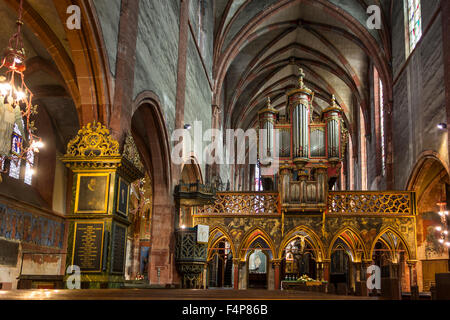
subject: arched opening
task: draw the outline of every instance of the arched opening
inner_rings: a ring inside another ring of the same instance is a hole
[[[363,259],[367,259],[366,248],[362,239],[357,232],[350,228],[345,228],[345,229],[337,233],[333,239],[329,248],[329,255],[331,263],[330,268],[330,282],[338,292],[344,293],[356,290],[357,283],[363,279],[361,263]],[[340,285],[341,289],[337,290]]]
[[[132,134],[147,174],[151,177],[153,194],[152,205],[151,242],[149,252],[149,257],[148,276],[150,283],[172,283],[176,274],[171,255],[174,245],[174,201],[170,191],[171,189],[171,174],[170,149],[167,131],[164,119],[157,96],[150,92],[147,92],[140,95],[136,98],[134,112],[132,118]]]
[[[342,238],[338,238],[334,244],[332,251],[331,249],[330,264],[330,285],[335,288],[330,289],[339,294],[347,294],[352,285],[351,280],[351,266],[352,258],[351,249],[348,245]]]
[[[247,268],[248,276],[248,280],[247,289],[268,289],[268,273],[269,257],[263,246],[261,246],[258,244],[249,252],[247,262],[248,270]]]
[[[203,183],[203,179],[201,169],[195,157],[191,156],[182,166],[181,175],[181,180],[178,182],[188,188],[188,190],[195,189],[197,184]],[[188,203],[179,203],[179,211],[178,222],[176,227],[181,228],[190,227],[194,227],[193,222],[193,208],[192,203],[186,202]]]
[[[435,152],[429,151],[423,153],[417,162],[407,186],[408,190],[416,191],[417,209],[417,258],[419,261],[417,265],[417,273],[419,290],[424,291],[429,291],[435,284],[435,274],[448,272],[449,268],[449,249],[445,245],[449,238],[444,233],[445,230],[449,231],[448,217],[438,213],[448,211],[450,200],[450,182],[448,169],[445,164]]]
[[[182,183],[187,184],[199,183],[203,183],[203,179],[201,169],[195,157],[192,156],[189,160],[184,163],[182,167],[181,179]]]
[[[233,269],[233,253],[231,248],[231,244],[224,235],[214,242],[211,248],[209,248],[208,258],[207,275],[207,288],[228,288],[232,287],[233,283],[232,271]]]
[[[127,280],[148,280],[149,254],[151,239],[152,204],[153,198],[152,181],[150,176],[146,172],[145,177],[136,181],[131,184],[129,215],[129,219],[131,222],[128,233],[127,254],[128,259],[126,263],[126,272],[125,276]]]
[[[288,280],[296,280],[305,275],[313,279],[318,279],[317,260],[317,249],[312,240],[306,232],[301,231],[288,242],[283,251],[281,270],[281,279]]]
[[[411,288],[411,277],[407,262],[410,260],[410,252],[408,247],[403,238],[396,232],[389,228],[380,233],[375,239],[372,246],[371,255],[372,263],[381,269],[381,278],[389,279],[395,282],[398,282],[402,291],[406,292],[410,292]],[[377,293],[374,288],[371,293],[373,294]]]
[[[249,231],[242,242],[239,250],[240,254],[240,260],[245,262],[245,269],[241,271],[241,276],[243,271],[244,273],[243,284],[249,289],[274,289],[274,272],[271,271],[272,267],[272,263],[274,256],[273,242],[267,234],[258,228]]]

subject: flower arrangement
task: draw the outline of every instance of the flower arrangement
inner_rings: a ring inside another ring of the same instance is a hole
[[[309,277],[305,274],[303,275],[299,278],[296,280],[299,282],[305,283],[308,282],[312,282],[317,281]]]
[[[137,274],[135,278],[135,280],[144,280],[144,276],[140,274]]]

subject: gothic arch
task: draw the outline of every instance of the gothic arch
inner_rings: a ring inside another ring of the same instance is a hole
[[[233,257],[236,257],[236,253],[235,246],[229,235],[222,227],[218,226],[214,227],[210,233],[208,245],[208,253],[207,262],[211,259],[213,252],[210,248],[213,248],[215,244],[222,240],[227,240],[230,244],[230,248],[232,252]],[[219,233],[218,237],[215,236]]]
[[[411,191],[415,191],[419,193],[425,176],[429,173],[429,169],[433,166],[440,165],[445,171],[448,177],[450,174],[450,170],[448,166],[442,157],[438,153],[430,150],[424,152],[419,156],[406,185],[406,189]],[[422,194],[418,194],[418,202],[421,195]]]
[[[263,230],[258,227],[252,227],[246,234],[240,244],[238,250],[237,254],[241,261],[245,261],[248,253],[251,251],[253,243],[259,239],[264,242],[267,246],[270,252],[269,258],[273,259],[276,257],[276,253],[275,246],[272,240],[268,234]]]
[[[283,252],[287,245],[293,240],[298,237],[298,233],[302,231],[307,234],[308,234],[312,241],[309,241],[314,249],[317,250],[317,260],[320,261],[325,258],[325,253],[323,244],[318,235],[314,231],[309,228],[305,226],[299,226],[288,233],[284,238],[280,245],[278,252],[278,259],[283,259]]]
[[[200,184],[204,182],[201,168],[197,159],[197,158],[194,153],[191,152],[191,153],[188,159],[182,164],[181,169],[181,179],[182,179],[184,183],[194,183],[199,180]]]
[[[331,257],[335,245],[339,238],[350,248],[352,257],[354,262],[359,262],[363,260],[369,259],[367,249],[360,235],[357,231],[350,227],[345,227],[338,231],[335,235],[329,245],[327,255],[327,259],[331,259]],[[360,256],[357,251],[362,251],[362,255]],[[349,237],[341,237],[347,233]]]
[[[170,148],[167,130],[158,97],[153,92],[144,92],[136,98],[133,108],[131,131],[143,163],[146,170],[152,178],[153,188],[152,244],[151,248],[150,257],[149,278],[151,283],[156,283],[158,280],[158,268],[160,271],[160,276],[159,278],[162,283],[172,283],[175,272],[171,255],[174,245],[174,200],[171,191],[171,169]]]
[[[368,257],[372,258],[373,255],[375,250],[376,243],[380,240],[387,244],[391,251],[390,254],[391,255],[399,248],[401,243],[403,245],[405,249],[407,254],[408,260],[413,260],[416,256],[415,252],[412,252],[410,247],[408,245],[403,236],[398,233],[397,231],[390,227],[385,227],[387,228],[382,229],[372,243],[370,251],[370,256]],[[395,244],[392,247],[392,243],[388,243],[383,239],[381,239],[382,236],[389,232],[391,233],[398,238],[399,242],[398,244],[393,243]]]

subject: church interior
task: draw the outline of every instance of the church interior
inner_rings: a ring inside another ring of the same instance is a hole
[[[343,299],[354,297],[415,300],[450,299],[449,227],[450,189],[449,131],[450,111],[450,0],[0,0],[0,269],[0,299],[29,290],[58,290],[65,293],[70,289],[107,294],[109,289],[166,289],[233,294],[278,295],[300,292]]]

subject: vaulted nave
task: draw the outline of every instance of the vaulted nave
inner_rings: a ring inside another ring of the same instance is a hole
[[[342,300],[346,299],[431,300],[450,299],[449,245],[450,169],[448,123],[450,119],[450,0],[0,0],[0,271],[0,299],[243,299]]]

